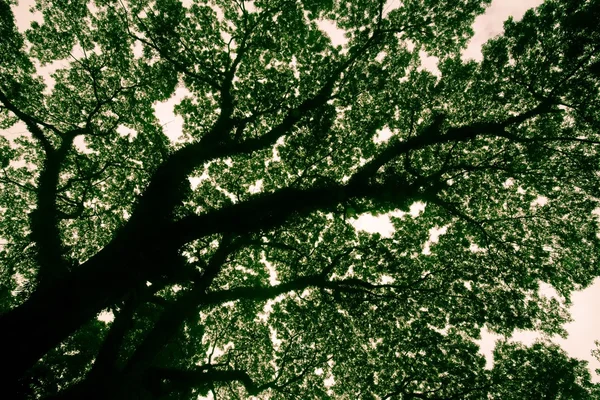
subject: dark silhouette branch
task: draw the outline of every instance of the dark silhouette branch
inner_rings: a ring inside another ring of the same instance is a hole
[[[254,232],[279,226],[292,216],[302,216],[318,210],[332,210],[339,204],[355,198],[368,200],[391,209],[404,206],[408,200],[425,200],[444,188],[445,183],[435,179],[424,178],[411,183],[402,181],[393,176],[382,183],[366,183],[367,177],[362,170],[354,175],[346,185],[332,184],[325,186],[315,186],[308,189],[285,188],[272,193],[255,195],[246,202],[229,205],[206,214],[186,217],[172,224],[169,228],[171,236],[178,246],[190,241],[210,234],[227,232],[238,233]]]
[[[203,367],[199,367],[195,369],[188,370],[161,368],[153,368],[148,371],[148,378],[154,381],[168,381],[167,387],[170,391],[177,390],[183,390],[191,388],[207,389],[216,383],[237,382],[241,383],[245,388],[249,395],[256,395],[270,387],[269,384],[263,385],[259,385],[250,377],[246,371],[240,370],[223,370]]]
[[[93,366],[88,374],[87,379],[95,380],[111,373],[113,373],[119,352],[125,335],[132,325],[132,320],[137,303],[132,296],[126,301],[121,309],[116,315],[96,357]]]
[[[294,291],[301,291],[308,288],[314,288],[327,289],[350,292],[352,291],[357,292],[362,289],[376,289],[383,288],[388,289],[393,288],[405,290],[416,290],[407,285],[373,284],[363,280],[355,279],[329,280],[322,274],[301,277],[291,281],[272,286],[267,286],[239,287],[227,290],[211,292],[207,294],[206,298],[203,302],[203,306],[212,306],[232,301],[242,300],[259,301],[265,301],[276,297],[280,295]]]
[[[135,351],[125,366],[123,375],[139,376],[152,362],[154,358],[159,352],[179,330],[186,319],[192,316],[196,313],[206,294],[206,291],[225,263],[228,257],[240,247],[242,241],[233,241],[231,235],[225,235],[222,239],[220,245],[211,258],[203,275],[203,279],[190,291],[184,294],[172,304],[166,306],[160,318],[155,325]]]
[[[548,104],[544,103],[524,113],[508,118],[501,122],[480,122],[462,126],[449,128],[444,133],[439,130],[440,125],[438,120],[433,121],[431,125],[437,130],[432,132],[429,129],[425,128],[428,134],[415,136],[403,141],[397,141],[391,144],[372,160],[364,165],[358,172],[354,174],[351,180],[364,180],[373,177],[381,167],[403,154],[437,144],[467,141],[471,140],[480,135],[498,136],[513,139],[512,135],[506,132],[505,128],[522,123],[529,119],[550,111]]]
[[[268,389],[281,390],[294,383],[300,380],[316,367],[317,358],[315,357],[298,373],[284,382],[280,382],[282,376],[281,371],[287,366],[286,362],[294,362],[294,358],[290,359],[284,355],[282,369],[273,380],[260,385],[254,380],[249,375],[246,371],[238,369],[220,369],[219,366],[225,366],[227,365],[213,364],[205,365],[192,369],[184,370],[180,369],[153,367],[147,371],[147,378],[153,382],[164,382],[163,388],[159,388],[159,392],[171,393],[174,391],[184,391],[193,388],[202,389],[206,390],[213,387],[215,383],[225,383],[238,382],[242,384],[247,392],[249,396],[255,396]]]
[[[50,142],[38,125],[39,121],[21,110],[11,102],[7,96],[0,90],[0,100],[5,108],[10,111],[23,122],[24,122],[34,138],[40,142],[46,155],[53,153],[55,150]],[[46,127],[53,129],[57,129],[46,124]]]
[[[11,178],[8,174],[5,168],[2,170],[4,177],[5,178],[0,178],[0,182],[1,182],[14,185],[22,189],[32,193],[37,193],[37,189],[33,186],[28,184],[22,184],[19,182]]]
[[[157,170],[132,216],[130,225],[139,224],[136,230],[146,230],[151,228],[142,222],[150,218],[154,221],[165,219],[171,215],[173,209],[183,198],[182,185],[186,184],[187,177],[196,167],[215,159],[228,157],[234,155],[250,154],[258,150],[264,149],[274,145],[278,139],[290,133],[293,128],[307,113],[325,105],[330,100],[336,83],[344,72],[371,46],[375,39],[375,34],[363,44],[350,50],[348,59],[340,63],[333,71],[320,89],[297,106],[289,110],[281,122],[261,137],[249,139],[239,143],[228,140],[217,140],[213,138],[228,138],[232,129],[239,124],[239,120],[230,118],[229,111],[222,113],[210,131],[199,141],[186,146],[171,155]],[[233,76],[237,67],[236,61],[240,60],[244,53],[241,52],[232,65],[224,81],[216,90],[226,97],[231,87]],[[225,105],[229,104],[234,99],[229,99]],[[128,231],[128,235],[134,234]]]
[[[63,257],[63,248],[58,227],[59,213],[57,209],[57,190],[60,172],[64,161],[72,146],[73,139],[85,130],[77,128],[67,132],[62,132],[52,125],[43,123],[18,109],[1,91],[0,100],[5,106],[25,123],[35,138],[41,143],[46,155],[38,180],[36,208],[30,215],[31,221],[31,237],[37,245],[37,256],[39,268],[38,279],[40,285],[47,285],[67,274],[70,268],[67,261]],[[61,145],[57,149],[51,144],[39,125],[49,128],[61,138]]]

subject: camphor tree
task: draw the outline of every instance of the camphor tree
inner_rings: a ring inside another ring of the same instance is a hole
[[[597,0],[548,1],[517,21],[506,20],[504,34],[485,43],[482,62],[460,60],[476,16],[485,10],[486,1],[405,1],[395,8],[381,0],[255,0],[217,0],[182,4],[175,0],[74,0],[38,1],[35,7],[45,18],[23,34],[16,29],[10,1],[0,0],[0,129],[21,125],[28,134],[1,140],[1,297],[0,336],[3,398],[194,399],[203,394],[216,398],[455,399],[572,399],[599,398],[584,362],[572,359],[545,341],[528,348],[509,343],[498,344],[495,366],[489,371],[476,343],[482,327],[509,336],[516,328],[563,335],[570,295],[600,275],[598,226],[593,211],[598,206],[600,175],[600,4]],[[178,87],[189,93],[174,109],[184,119],[181,141],[170,142],[154,112],[155,105],[170,98]],[[363,213],[390,215],[395,231],[389,238],[357,231],[350,222]],[[335,47],[316,23],[326,18],[347,32],[348,44]],[[419,51],[438,57],[439,78],[421,67]],[[35,68],[56,62],[50,88]],[[554,286],[563,302],[538,294],[541,283]],[[431,229],[446,229],[436,244],[429,240]],[[115,315],[110,324],[97,320],[101,311]],[[384,141],[380,132],[394,133]]]

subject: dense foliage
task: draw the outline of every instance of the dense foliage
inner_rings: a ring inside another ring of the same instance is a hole
[[[475,16],[484,12],[487,1],[408,0],[393,7],[382,0],[216,0],[183,4],[176,0],[39,0],[34,9],[44,17],[23,34],[17,30],[10,2],[0,0],[0,129],[20,127],[27,134],[0,138],[0,265],[0,334],[3,398],[194,399],[203,394],[216,398],[455,399],[600,399],[584,362],[572,359],[552,343],[541,341],[528,348],[511,342],[498,342],[493,368],[488,370],[476,343],[482,328],[509,336],[516,328],[562,335],[570,295],[600,275],[597,209],[600,196],[600,3],[595,0],[548,1],[519,20],[506,20],[504,34],[485,43],[482,62],[461,60]],[[184,121],[180,139],[170,142],[154,110],[177,90],[187,94],[174,108]],[[396,231],[388,236],[357,231],[351,223],[362,214],[388,215]],[[346,32],[347,44],[336,47],[318,24],[327,19]],[[439,77],[421,67],[420,51],[439,58]],[[540,285],[552,285],[560,295],[558,300],[540,295]],[[50,80],[36,73],[41,65],[54,67]],[[98,320],[99,314],[115,316],[111,323]]]

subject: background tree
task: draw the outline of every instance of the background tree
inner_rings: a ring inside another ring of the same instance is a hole
[[[597,222],[592,212],[598,205],[600,95],[598,1],[550,1],[505,24],[505,34],[484,45],[482,62],[462,61],[459,54],[469,38],[474,17],[484,11],[485,1],[408,1],[393,10],[382,1],[215,0],[184,5],[177,1],[39,1],[35,7],[45,17],[23,35],[16,30],[9,2],[1,1],[0,17],[0,126],[25,125],[29,134],[1,143],[2,277],[0,340],[3,361],[2,388],[10,398],[192,398],[210,393],[216,398],[359,398],[484,399],[527,388],[534,378],[512,360],[560,366],[571,379],[544,393],[591,394],[594,389],[580,364],[552,347],[498,347],[498,365],[489,372],[475,342],[482,327],[508,336],[515,328],[562,334],[571,292],[589,284],[599,274]],[[391,238],[357,232],[349,222],[353,214],[409,211],[416,201],[425,205],[419,216],[395,213]],[[184,121],[181,141],[170,143],[154,113],[154,105],[169,98],[178,87],[190,92],[175,108]],[[335,47],[316,23],[325,17],[347,32],[348,45]],[[440,78],[420,66],[419,50],[439,57]],[[36,72],[36,66],[61,61],[50,88]],[[541,282],[552,285],[565,300],[562,304],[537,293]],[[103,309],[115,315],[110,325],[96,319]],[[446,230],[435,245],[428,239],[433,228]],[[385,142],[373,140],[383,128],[395,133]]]

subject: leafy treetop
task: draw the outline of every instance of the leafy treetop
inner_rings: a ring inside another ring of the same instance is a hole
[[[485,43],[482,62],[461,59],[475,16],[483,12],[487,1],[405,1],[393,9],[382,0],[270,0],[154,1],[70,0],[38,1],[34,8],[44,18],[22,34],[16,28],[10,2],[0,1],[0,129],[23,125],[28,133],[10,141],[0,137],[1,207],[0,341],[5,367],[1,386],[10,398],[103,398],[188,399],[211,393],[214,398],[484,399],[599,398],[584,363],[570,358],[554,345],[542,341],[529,348],[503,342],[496,347],[494,369],[488,370],[476,344],[482,327],[509,336],[516,328],[563,335],[570,295],[600,275],[598,225],[592,210],[598,207],[600,164],[600,28],[600,2],[549,0],[517,21],[506,20],[504,34]],[[174,110],[184,120],[180,141],[169,141],[155,113],[156,104],[168,100],[178,88],[186,93]],[[357,232],[352,225],[354,215],[389,215],[396,231],[388,237]],[[336,47],[318,25],[327,19],[346,32],[347,44]],[[439,57],[439,77],[422,68],[419,52]],[[563,301],[540,296],[540,283],[553,285]],[[36,72],[39,66],[55,66],[51,85]],[[111,324],[96,320],[102,310],[115,316]],[[416,216],[407,213],[416,202],[425,209]],[[433,229],[446,231],[436,242],[429,239]],[[383,131],[393,133],[388,140],[376,140]]]

